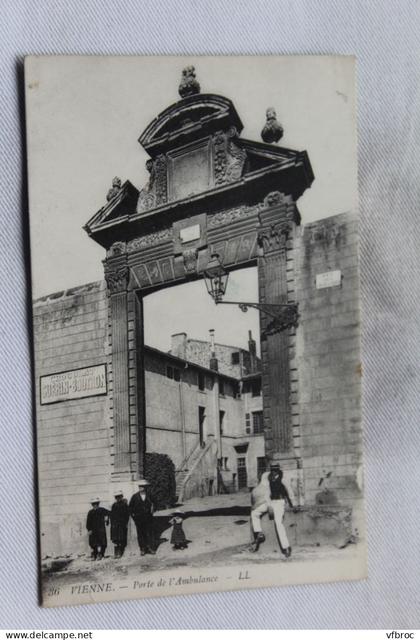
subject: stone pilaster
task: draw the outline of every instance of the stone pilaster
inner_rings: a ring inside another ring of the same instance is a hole
[[[112,415],[114,454],[113,472],[118,474],[131,472],[131,460],[129,392],[128,363],[128,323],[127,292],[129,277],[129,270],[124,253],[109,258],[105,264],[105,278],[107,282],[109,297],[110,331],[110,347],[112,382]]]
[[[129,289],[128,296],[128,362],[129,396],[130,435],[131,445],[131,468],[134,475],[144,476],[144,468],[146,433],[145,380],[144,367],[144,327],[143,298],[135,291]]]
[[[279,457],[283,458],[294,457],[291,407],[290,330],[270,332],[270,317],[261,312],[260,316],[261,334],[262,383],[266,448],[267,455],[271,458]],[[278,192],[273,192],[266,197],[259,213],[260,226],[258,236],[260,255],[258,259],[259,289],[259,303],[264,304],[287,304],[295,301],[288,293],[287,255],[293,241],[297,213],[294,201]]]

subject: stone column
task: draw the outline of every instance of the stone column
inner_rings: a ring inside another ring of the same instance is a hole
[[[106,261],[105,267],[105,278],[108,286],[109,298],[111,367],[112,377],[112,417],[114,441],[114,473],[130,472],[130,444],[129,411],[128,355],[128,329],[127,306],[127,292],[129,273],[126,257],[122,255]]]
[[[121,249],[118,253],[115,249],[105,263],[105,278],[107,282],[109,294],[110,347],[112,382],[111,388],[113,437],[114,450],[113,473],[114,479],[124,481],[134,480],[138,475],[143,473],[144,459],[145,409],[144,388],[143,343],[143,309],[142,300],[134,291],[129,289],[129,269],[126,255]]]
[[[290,359],[289,330],[270,332],[270,317],[261,311],[260,317],[262,372],[262,386],[266,452],[269,458],[288,458],[292,456],[293,445],[290,388]],[[260,252],[258,260],[259,290],[259,300],[261,304],[285,304],[295,301],[288,298],[287,266],[287,252],[292,239],[297,211],[292,199],[278,192],[267,195],[259,214],[260,227],[258,237]]]
[[[131,470],[135,477],[144,475],[144,470],[146,446],[146,423],[144,353],[144,322],[143,299],[136,290],[128,290],[128,367],[129,389],[129,407],[131,448]]]

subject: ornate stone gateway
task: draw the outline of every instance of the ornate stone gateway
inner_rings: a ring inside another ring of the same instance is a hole
[[[193,68],[185,68],[180,88],[181,100],[169,107],[153,120],[138,139],[151,158],[146,163],[150,176],[148,183],[139,191],[128,181],[115,179],[107,197],[108,202],[87,224],[85,229],[92,238],[106,249],[105,274],[109,292],[110,386],[115,478],[130,479],[142,473],[145,448],[145,403],[143,357],[143,297],[158,289],[202,278],[212,254],[217,253],[226,270],[258,265],[260,305],[294,303],[294,242],[300,218],[296,202],[313,181],[313,173],[306,153],[241,138],[242,123],[231,101],[219,95],[201,94]],[[272,458],[287,459],[296,458],[292,441],[291,373],[290,339],[293,329],[270,331],[272,318],[261,310],[260,315],[264,421],[267,455]],[[273,109],[268,109],[263,138],[274,143],[283,134]]]

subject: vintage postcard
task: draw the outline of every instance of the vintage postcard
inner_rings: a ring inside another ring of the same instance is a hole
[[[25,69],[35,369],[42,591],[45,607],[200,592],[366,578],[366,539],[363,503],[360,326],[358,248],[355,59],[343,56],[243,57],[40,57],[27,57]]]

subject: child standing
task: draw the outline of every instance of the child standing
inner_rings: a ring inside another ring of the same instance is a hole
[[[173,549],[186,549],[188,545],[186,537],[182,525],[184,517],[184,513],[181,511],[177,511],[172,514],[172,517],[170,523],[173,527],[170,543],[173,545]]]

